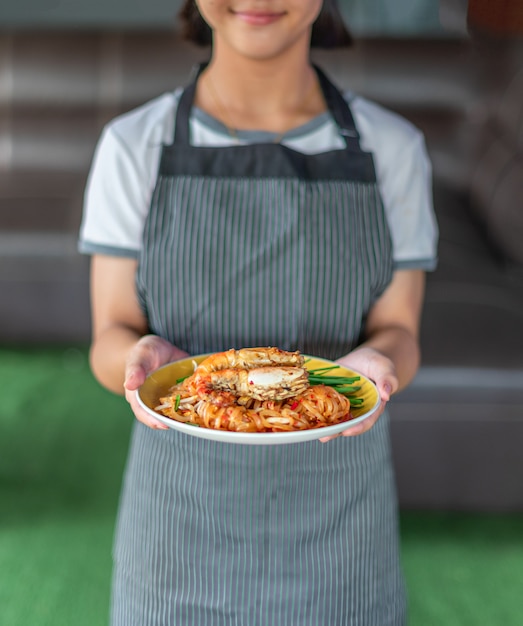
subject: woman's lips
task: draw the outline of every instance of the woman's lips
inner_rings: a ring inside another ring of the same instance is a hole
[[[234,13],[236,17],[237,17],[246,23],[251,25],[260,26],[267,25],[273,23],[281,18],[285,13],[269,13],[247,12],[239,11]]]

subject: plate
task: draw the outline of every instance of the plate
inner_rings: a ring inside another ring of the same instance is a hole
[[[198,364],[206,358],[209,354],[204,354],[173,362],[158,369],[149,376],[137,392],[138,403],[156,419],[173,429],[189,435],[211,440],[228,443],[263,445],[286,444],[309,441],[340,433],[347,428],[360,422],[372,415],[380,406],[379,394],[375,385],[372,381],[359,373],[341,366],[328,374],[339,376],[359,376],[358,386],[361,388],[353,396],[363,400],[362,406],[352,408],[351,412],[354,417],[348,421],[325,427],[307,430],[272,433],[242,433],[209,429],[179,422],[162,415],[153,409],[159,404],[159,398],[167,394],[169,389],[177,379],[190,375],[194,370],[194,361]],[[325,359],[304,355],[306,359],[306,369],[314,369],[337,364]]]

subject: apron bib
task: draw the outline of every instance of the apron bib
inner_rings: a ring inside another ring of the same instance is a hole
[[[124,484],[116,536],[112,618],[114,626],[338,626],[404,625],[405,599],[399,561],[395,488],[386,414],[371,431],[360,437],[338,439],[325,445],[315,442],[270,447],[220,444],[169,431],[154,431],[136,423]],[[267,344],[333,359],[350,351],[360,341],[367,311],[391,280],[392,266],[390,235],[376,182],[372,156],[362,151],[350,109],[337,89],[317,70],[328,106],[347,147],[319,154],[303,154],[279,144],[236,145],[228,147],[198,147],[190,144],[189,119],[196,82],[184,91],[177,107],[174,141],[163,148],[158,178],[144,232],[144,242],[137,275],[137,290],[152,331],[192,354]]]

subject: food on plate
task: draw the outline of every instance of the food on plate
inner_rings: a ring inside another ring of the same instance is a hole
[[[249,397],[259,400],[283,400],[300,394],[309,387],[308,374],[304,368],[290,367],[266,366],[252,369],[224,369],[196,376],[194,382],[194,390],[200,398],[218,406],[228,406],[234,404],[238,397]]]
[[[290,352],[274,347],[264,347],[262,348],[243,348],[238,350],[232,349],[211,355],[202,362],[198,367],[198,372],[211,372],[229,368],[253,369],[258,367],[279,365],[284,366],[302,366],[305,360],[299,351]]]
[[[305,366],[305,358],[298,352],[291,352],[272,347],[262,348],[246,348],[213,354],[202,361],[190,376],[176,382],[165,396],[161,397],[155,410],[165,416],[177,421],[212,429],[242,432],[279,432],[312,429],[336,424],[350,419],[351,399],[344,394],[358,390],[352,385],[359,377],[345,378],[327,376],[338,365],[308,372]]]

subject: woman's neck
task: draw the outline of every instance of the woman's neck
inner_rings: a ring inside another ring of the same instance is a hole
[[[235,129],[264,130],[280,133],[303,124],[327,109],[325,104],[316,73],[305,55],[296,55],[292,58],[261,61],[219,53],[215,51],[209,65],[202,74],[198,82],[195,100],[195,104],[226,125]]]

